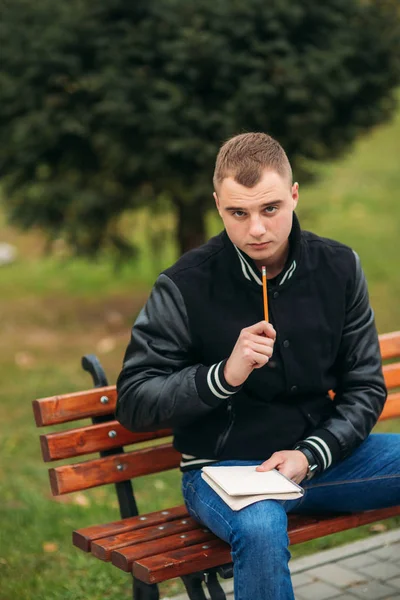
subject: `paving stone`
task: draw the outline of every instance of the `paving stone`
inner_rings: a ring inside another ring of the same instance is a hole
[[[394,556],[396,560],[400,560],[400,542],[396,543],[393,543],[391,546],[393,550],[393,556]]]
[[[336,563],[340,566],[351,569],[358,569],[359,567],[363,567],[371,564],[375,564],[377,562],[377,558],[370,553],[366,553],[347,558]]]
[[[299,596],[304,595],[305,600],[323,600],[334,599],[337,595],[341,593],[339,589],[323,582],[314,582],[309,585],[305,588],[300,588],[299,592]]]
[[[372,550],[372,554],[377,557],[381,559],[393,560],[395,561],[400,559],[400,544],[392,544],[378,549]]]
[[[387,562],[380,561],[380,562],[375,564],[359,568],[359,572],[363,573],[364,575],[368,576],[377,580],[383,580],[385,583],[388,579],[400,576],[400,566]]]
[[[395,558],[390,561],[391,562],[396,565],[400,566],[400,556],[398,557],[396,556]]]
[[[324,582],[330,583],[342,589],[367,580],[370,579],[363,574],[343,567],[336,564],[329,564],[331,565],[326,565],[307,571],[307,575],[313,576]]]
[[[392,579],[390,579],[386,582],[391,586],[395,587],[397,590],[397,587],[400,591],[400,577],[396,577]]]
[[[294,589],[295,596],[295,600],[307,600],[307,596],[305,595],[303,595],[299,593],[295,590]]]
[[[400,544],[400,527],[399,529],[376,535],[372,537],[338,547],[333,549],[325,550],[309,556],[295,559],[290,562],[289,566],[292,574],[305,572],[310,568],[314,568],[317,566],[345,560],[348,558],[368,554],[372,551],[377,550],[388,545]]]
[[[347,593],[343,594],[341,594],[337,596],[335,596],[333,600],[358,600],[358,597]]]
[[[378,600],[385,599],[393,597],[395,598],[397,592],[393,589],[394,588],[376,581],[371,581],[366,584],[360,584],[351,588],[351,593],[357,597],[366,600]]]
[[[338,591],[339,595],[335,595],[332,599],[333,600],[358,600],[360,599],[356,596],[348,594],[342,594]],[[308,598],[306,590],[301,591],[300,589],[301,594],[295,591],[295,600],[308,600]],[[227,598],[227,600],[235,600],[232,598]]]
[[[297,589],[302,587],[300,586],[308,585],[314,582],[314,578],[308,575],[308,573],[300,573],[292,576],[292,581],[293,587]]]

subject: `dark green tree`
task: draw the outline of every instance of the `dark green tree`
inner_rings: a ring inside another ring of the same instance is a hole
[[[62,236],[80,253],[93,253],[110,242],[123,255],[130,247],[119,230],[120,216],[127,210],[141,205],[153,206],[161,194],[169,197],[179,217],[177,234],[181,252],[201,242],[204,237],[204,216],[212,200],[211,178],[217,149],[224,139],[242,131],[266,131],[278,138],[287,151],[298,177],[315,161],[333,158],[346,151],[357,136],[389,118],[395,106],[395,89],[400,79],[399,8],[392,0],[270,0],[104,0],[98,3],[87,0],[34,0],[3,0],[1,26],[0,121],[0,166],[7,212],[12,222],[26,228],[40,227],[52,238]]]

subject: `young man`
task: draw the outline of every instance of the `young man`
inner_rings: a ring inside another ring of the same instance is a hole
[[[264,133],[247,133],[232,138],[219,150],[214,175],[214,198],[226,230],[203,246],[186,254],[158,277],[148,301],[134,325],[118,384],[117,419],[130,430],[169,426],[174,429],[174,445],[182,454],[183,492],[189,512],[221,538],[231,544],[234,567],[235,600],[285,600],[294,599],[288,564],[287,512],[364,510],[400,504],[400,435],[368,435],[378,418],[386,398],[378,341],[364,276],[357,255],[347,246],[302,230],[294,211],[299,198],[298,183],[293,184],[290,163],[280,144]],[[307,489],[303,499],[291,501],[263,500],[234,513],[201,478],[201,467],[210,463],[228,465],[258,465],[259,471],[275,468]],[[267,267],[270,323],[263,321],[261,266]],[[328,395],[329,390],[335,390],[334,402]]]

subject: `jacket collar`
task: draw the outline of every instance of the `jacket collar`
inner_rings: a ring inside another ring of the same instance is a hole
[[[289,253],[284,267],[281,273],[273,280],[278,287],[288,283],[300,265],[301,251],[301,230],[298,218],[293,212],[293,222],[291,232],[289,236]],[[230,241],[229,237],[225,234],[230,246],[234,249],[234,253],[236,256],[235,262],[239,261],[241,276],[254,284],[262,286],[262,281],[260,272],[253,259],[249,257],[246,253],[241,250]]]

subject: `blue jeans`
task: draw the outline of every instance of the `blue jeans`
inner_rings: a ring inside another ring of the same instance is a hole
[[[301,499],[284,501],[266,500],[255,503],[239,511],[232,511],[201,477],[201,470],[194,470],[184,473],[182,483],[184,499],[189,512],[194,518],[206,526],[219,537],[230,544],[234,566],[234,600],[293,600],[294,596],[288,564],[290,557],[287,529],[287,513],[328,512],[332,511],[343,512],[375,509],[400,505],[400,434],[372,434],[349,456],[309,482],[303,481],[305,493]],[[232,465],[256,465],[263,461],[226,461],[215,464]]]

